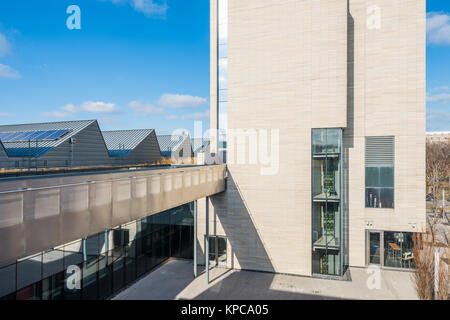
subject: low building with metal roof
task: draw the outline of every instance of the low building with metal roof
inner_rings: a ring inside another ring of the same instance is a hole
[[[98,124],[97,120],[81,120],[77,121],[72,121],[7,125],[0,125],[0,141],[2,142],[8,158],[5,162],[1,164],[3,168],[33,168],[83,166],[102,165],[106,164],[110,161],[109,154]]]
[[[103,136],[110,156],[113,164],[136,164],[155,163],[161,160],[161,155],[157,137],[154,129],[141,129],[139,130],[126,130],[106,131],[102,131]]]
[[[160,147],[161,155],[166,158],[170,158],[176,161],[180,162],[190,161],[193,156],[193,152],[191,142],[189,135],[157,135],[158,142]]]
[[[2,142],[0,140],[0,168],[3,168],[3,164],[7,164],[10,161],[4,147]]]
[[[196,157],[199,152],[205,152],[207,148],[208,149],[209,149],[210,141],[209,139],[199,138],[192,138],[191,141],[194,157]]]

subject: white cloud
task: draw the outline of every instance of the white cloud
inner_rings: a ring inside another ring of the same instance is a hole
[[[0,56],[6,55],[11,53],[11,46],[8,41],[4,35],[0,33]]]
[[[450,103],[450,87],[446,85],[434,88],[432,88],[427,94],[427,102],[432,102],[441,103],[445,104]]]
[[[210,110],[207,110],[203,112],[199,112],[188,114],[183,115],[183,119],[190,119],[197,120],[208,119],[210,116]]]
[[[154,15],[165,15],[168,8],[166,0],[160,1],[162,2],[157,4],[155,0],[132,0],[132,5],[136,11],[139,11],[143,13],[147,16]]]
[[[20,73],[9,66],[2,64],[0,64],[0,78],[4,78],[15,79],[20,78]]]
[[[161,114],[165,111],[164,110],[163,108],[159,108],[147,103],[143,103],[139,101],[131,101],[128,105],[128,107],[139,113],[144,114]]]
[[[68,104],[60,108],[63,110],[71,113],[76,113],[78,110],[77,106],[76,106],[72,104]]]
[[[119,109],[115,104],[98,101],[99,102],[90,101],[89,101],[82,103],[81,108],[84,112],[85,111],[93,113],[106,113],[110,114],[111,113],[115,113],[119,111]]]
[[[76,113],[84,111],[86,112],[107,114],[116,113],[120,111],[120,110],[116,105],[112,103],[108,103],[100,101],[85,101],[87,102],[83,102],[80,106],[77,106],[72,104],[68,104],[62,107],[61,106],[61,110],[72,113]]]
[[[427,120],[431,120],[434,119],[447,122],[450,123],[450,112],[448,111],[439,111],[429,110],[427,113]]]
[[[11,117],[16,115],[11,113],[5,112],[0,112],[0,117]]]
[[[450,93],[438,93],[440,94],[430,95],[427,98],[427,102],[435,102],[446,103],[450,103]]]
[[[449,131],[450,129],[450,111],[440,110],[432,110],[428,109],[427,112],[427,131]]]
[[[178,108],[193,107],[197,107],[203,105],[208,102],[206,98],[188,95],[172,94],[165,94],[160,97],[160,98],[158,102],[159,105],[169,107]]]
[[[77,113],[84,112],[94,113],[99,114],[112,114],[120,112],[120,109],[116,105],[112,103],[108,103],[100,101],[94,102],[96,101],[87,101],[82,103],[82,104],[78,106],[73,104],[67,104],[63,106],[57,110],[47,112],[43,112],[43,115],[54,118],[67,118],[72,116]]]
[[[128,3],[137,11],[143,13],[147,16],[157,15],[164,16],[166,13],[168,8],[167,4],[167,0],[99,0],[102,1],[108,1],[114,4],[122,5],[123,4]]]
[[[178,119],[178,116],[173,114],[168,114],[166,117],[167,120],[174,120]]]
[[[448,14],[435,12],[427,13],[427,39],[428,43],[438,45],[450,45],[450,15]]]
[[[49,112],[43,112],[43,115],[47,117],[54,118],[66,118],[71,116],[71,114],[61,111],[51,111]]]

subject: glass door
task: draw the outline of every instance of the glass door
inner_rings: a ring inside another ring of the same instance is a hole
[[[376,231],[369,231],[368,234],[369,238],[368,245],[369,246],[368,251],[369,264],[377,265],[381,265],[381,233]]]
[[[222,267],[220,266],[226,267],[227,261],[227,239],[226,237],[216,236],[210,236],[209,239],[209,256],[210,266],[212,267],[217,266]]]

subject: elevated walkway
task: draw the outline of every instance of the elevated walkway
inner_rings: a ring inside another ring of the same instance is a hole
[[[0,242],[2,246],[0,253],[0,265],[77,239],[86,237],[131,221],[164,211],[195,200],[225,191],[226,165],[212,165],[210,166],[191,166],[168,168],[125,170],[47,175],[0,179]]]

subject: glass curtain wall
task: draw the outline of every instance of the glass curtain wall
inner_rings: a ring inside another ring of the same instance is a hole
[[[218,21],[217,30],[217,47],[218,57],[217,66],[218,82],[217,80],[218,88],[218,152],[223,155],[224,162],[226,162],[225,153],[227,145],[227,124],[228,102],[228,0],[218,0],[217,21]]]
[[[342,129],[312,129],[312,244],[312,270],[313,274],[338,276],[342,275],[343,270],[342,249],[343,244],[341,226],[341,201],[342,161]]]
[[[159,264],[171,257],[189,259],[193,259],[193,231],[194,207],[192,202],[184,205],[150,216],[120,226],[37,254],[20,260],[12,264],[0,267],[0,300],[78,300],[83,299],[90,300],[107,298],[140,276],[150,271]],[[73,281],[75,275],[72,270],[79,270],[80,289],[75,287]]]

